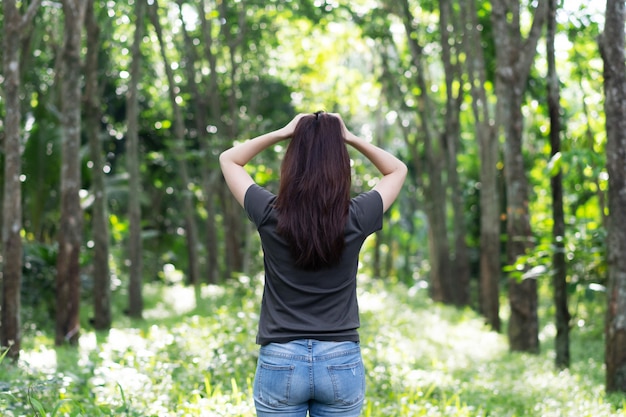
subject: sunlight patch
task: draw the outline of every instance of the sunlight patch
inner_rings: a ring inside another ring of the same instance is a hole
[[[359,305],[359,309],[362,311],[366,311],[373,312],[380,311],[386,308],[384,300],[384,294],[375,294],[371,292],[364,292],[358,295]]]
[[[29,368],[45,373],[52,373],[56,372],[57,366],[57,355],[55,349],[48,349],[45,345],[40,345],[38,350],[34,350],[22,351],[20,354],[20,362]]]
[[[139,330],[135,329],[116,329],[114,328],[110,330],[106,343],[103,346],[103,351],[110,351],[120,353],[128,351],[137,351],[145,348],[147,344],[147,341],[143,335],[139,334]]]
[[[150,389],[152,382],[151,378],[134,368],[122,366],[111,362],[110,361],[107,367],[100,367],[96,370],[94,378],[92,378],[92,382],[95,386],[104,385],[107,383],[117,383],[122,387],[124,392],[128,394],[139,394]]]
[[[175,285],[166,288],[163,292],[162,301],[157,304],[154,308],[145,311],[144,316],[148,319],[160,319],[168,317],[172,315],[182,315],[188,313],[196,308],[195,288],[179,285]]]
[[[220,296],[224,295],[226,291],[224,287],[225,286],[215,285],[204,285],[201,289],[201,295],[203,298]]]

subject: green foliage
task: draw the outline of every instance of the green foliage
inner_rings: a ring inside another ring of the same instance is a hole
[[[54,329],[54,323],[56,312],[56,266],[58,251],[56,243],[50,244],[45,244],[34,241],[24,241],[23,270],[21,286],[21,320],[28,333],[40,334],[42,330]],[[81,260],[82,273],[81,278],[81,300],[86,305],[92,301],[92,295],[93,283],[90,275],[89,252],[84,250]],[[118,271],[114,262],[112,268],[113,276],[112,289],[117,290],[120,284],[115,275]],[[88,322],[88,317],[84,317],[84,322]],[[34,342],[27,338],[26,342]]]
[[[253,417],[252,384],[258,348],[254,343],[261,290],[261,277],[241,277],[227,287],[205,286],[196,290],[179,285],[150,285],[146,287],[146,317],[144,321],[118,320],[111,331],[102,333],[84,332],[79,348],[48,348],[53,340],[42,341],[23,352],[20,367],[0,362],[0,405],[6,417],[43,415],[58,416],[116,416],[139,417],[196,416]],[[542,329],[544,352],[539,355],[509,353],[504,336],[488,331],[480,317],[470,310],[459,310],[433,303],[422,288],[388,284],[361,276],[359,295],[362,314],[362,349],[367,372],[367,398],[363,413],[364,417],[403,417],[424,416],[469,417],[574,416],[613,417],[626,416],[624,396],[605,396],[602,389],[601,318],[592,317],[590,325],[573,333],[573,365],[568,371],[557,371],[552,364],[552,348],[546,347],[553,335],[550,325]]]
[[[24,247],[22,284],[21,288],[22,320],[31,328],[53,328],[53,322],[56,298],[55,291],[57,248],[53,245],[42,244],[35,242],[25,242]]]

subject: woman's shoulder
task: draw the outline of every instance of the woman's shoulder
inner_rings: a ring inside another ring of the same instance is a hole
[[[360,193],[351,199],[351,205],[356,206],[363,207],[369,209],[374,210],[380,207],[382,210],[382,198],[379,192],[375,190],[371,190],[369,191]]]
[[[276,197],[273,193],[257,184],[252,184],[246,191],[244,199],[244,208],[249,217],[255,224],[260,225],[267,216],[271,210]]]
[[[363,192],[352,198],[350,206],[350,214],[352,221],[356,224],[358,228],[366,234],[372,233],[382,228],[383,208],[383,203],[381,195],[376,190],[370,190],[372,191]]]

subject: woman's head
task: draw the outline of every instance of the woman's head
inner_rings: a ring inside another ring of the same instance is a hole
[[[281,166],[281,181],[276,206],[279,214],[278,221],[278,231],[290,244],[296,265],[306,269],[318,269],[335,264],[340,260],[344,245],[344,231],[349,208],[351,179],[350,160],[344,139],[342,121],[337,117],[322,111],[302,117],[296,126]]]

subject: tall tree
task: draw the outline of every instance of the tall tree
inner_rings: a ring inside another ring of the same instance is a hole
[[[450,245],[448,240],[446,200],[444,173],[446,166],[446,156],[443,142],[438,140],[437,129],[435,122],[438,118],[431,99],[428,95],[429,90],[426,75],[425,55],[423,46],[419,43],[414,26],[415,20],[408,0],[400,0],[399,5],[400,9],[399,13],[404,26],[411,56],[411,63],[415,67],[416,83],[418,94],[418,101],[417,110],[419,115],[425,156],[425,179],[423,183],[425,198],[425,209],[429,223],[429,257],[431,268],[430,275],[432,296],[435,301],[451,302],[453,289],[452,272],[450,262]],[[408,143],[409,147],[417,145]]]
[[[158,11],[159,6],[157,0],[153,0],[149,8],[149,16],[155,31],[159,44],[168,84],[169,98],[173,113],[174,146],[173,152],[176,158],[181,186],[183,205],[183,213],[185,234],[187,241],[188,267],[187,276],[189,283],[195,285],[199,283],[198,242],[198,234],[197,223],[195,219],[195,209],[194,199],[187,160],[187,148],[185,144],[185,128],[181,105],[180,87],[176,83],[174,75],[166,52],[167,48],[163,39],[163,31],[159,20]]]
[[[98,58],[100,47],[100,29],[94,9],[94,0],[87,0],[87,8],[85,18],[85,25],[87,33],[87,54],[85,62],[85,89],[84,93],[85,113],[85,126],[88,139],[91,157],[91,173],[93,202],[92,207],[92,222],[94,246],[93,275],[94,289],[93,293],[94,311],[94,328],[99,329],[108,329],[111,324],[111,289],[109,261],[109,229],[107,207],[107,192],[105,184],[103,149],[101,142],[101,118],[100,93],[98,85],[98,77],[99,71]]]
[[[466,241],[467,233],[467,228],[465,224],[465,207],[458,169],[458,157],[461,145],[461,125],[460,120],[461,106],[464,99],[463,86],[462,48],[462,42],[464,27],[460,6],[457,2],[450,0],[439,0],[441,48],[444,68],[446,92],[445,117],[443,132],[444,144],[448,159],[447,172],[450,199],[453,216],[452,232],[454,237],[453,249],[451,260],[450,301],[457,305],[470,305],[470,278],[469,255]]]
[[[128,213],[129,231],[128,244],[129,264],[128,315],[139,319],[143,314],[142,282],[143,256],[141,229],[141,204],[140,200],[142,191],[141,186],[139,151],[138,122],[139,116],[139,106],[138,102],[141,56],[141,44],[143,40],[144,24],[144,16],[146,4],[145,0],[136,0],[135,5],[135,29],[131,54],[130,81],[127,94],[127,111],[126,115],[127,123],[126,148],[127,168],[129,177],[128,194]]]
[[[611,392],[626,392],[626,256],[626,209],[626,135],[626,76],[624,30],[625,32],[626,6],[623,0],[607,0],[606,7],[605,27],[599,41],[604,64],[604,86],[607,142],[606,146],[607,162],[607,169],[609,177],[608,200],[609,209],[607,247],[608,255],[608,300],[606,322],[606,350],[605,354],[606,374],[606,391]]]
[[[25,29],[31,24],[41,0],[32,1],[23,17],[20,13],[15,0],[5,0],[3,4],[4,21],[3,48],[3,72],[4,76],[3,87],[5,92],[4,143],[4,186],[2,220],[2,251],[3,255],[1,284],[2,288],[0,335],[0,347],[11,347],[7,356],[17,361],[21,346],[20,316],[21,304],[20,294],[22,275],[22,190],[20,177],[22,173],[22,150],[20,89],[21,83],[20,47],[22,43],[16,40],[22,39]]]
[[[67,342],[73,345],[78,343],[80,326],[79,319],[80,295],[80,252],[82,241],[83,212],[81,207],[79,194],[81,186],[81,61],[82,31],[87,3],[82,0],[63,0],[64,24],[64,42],[62,50],[61,77],[61,96],[63,137],[61,179],[61,214],[58,238],[58,248],[56,290],[57,294],[56,331],[55,344],[60,345]]]
[[[224,51],[227,57],[228,78],[222,80],[226,86],[226,103],[222,103],[218,94],[212,96],[213,106],[225,104],[225,115],[230,122],[224,124],[225,128],[223,134],[230,138],[235,138],[239,135],[237,98],[239,94],[237,77],[243,62],[239,59],[248,30],[245,22],[247,10],[245,0],[237,3],[230,1],[216,1],[220,22],[220,34],[224,44]],[[237,207],[237,203],[222,182],[220,193],[226,227],[225,235],[227,270],[227,277],[234,271],[242,271],[244,262],[242,231],[243,227],[241,211]],[[218,73],[212,73],[212,77],[217,81]]]
[[[557,332],[555,340],[555,348],[556,354],[555,363],[558,368],[565,368],[569,366],[570,360],[569,340],[570,316],[568,305],[567,278],[565,250],[565,225],[563,201],[563,191],[562,174],[559,162],[561,147],[561,125],[560,82],[556,67],[555,49],[557,0],[550,0],[547,24],[547,38],[548,84],[548,104],[550,119],[550,131],[551,157],[555,168],[551,176],[551,186],[553,206],[553,267],[554,271],[552,276],[554,296],[556,325]]]
[[[500,234],[500,194],[498,190],[498,178],[499,144],[497,135],[495,130],[487,93],[486,59],[483,50],[483,44],[475,0],[466,0],[461,2],[463,13],[467,21],[464,44],[466,55],[472,58],[466,60],[467,70],[472,98],[472,110],[475,121],[474,125],[479,148],[480,170],[479,176],[480,182],[480,261],[479,308],[489,324],[494,330],[499,331],[501,327],[499,312],[500,306],[499,300],[500,292],[501,263]]]
[[[218,68],[218,43],[213,29],[215,12],[209,10],[206,0],[200,0],[198,7],[198,13],[200,20],[203,58],[208,62],[209,72],[207,84],[206,97],[212,132],[214,137],[228,136],[226,124],[223,120],[222,100],[220,94],[220,84]],[[207,225],[207,251],[209,255],[209,280],[215,280],[218,269],[216,255],[218,251],[217,233],[215,225],[211,220],[215,215],[215,196],[219,199],[223,206],[232,208],[233,199],[226,189],[223,181],[216,181],[216,173],[220,170],[216,170],[210,175],[204,168],[203,173],[203,189],[208,218]],[[234,227],[228,227],[234,223],[228,220],[233,215],[226,212],[226,250],[225,275],[229,276],[236,267],[234,260],[239,259],[237,255],[231,255],[232,250],[238,251],[241,246],[239,241],[240,237]],[[226,200],[220,198],[226,194]],[[206,155],[208,158],[215,157]]]
[[[507,211],[507,262],[511,266],[533,246],[528,202],[529,192],[523,156],[523,120],[522,107],[526,85],[534,59],[538,42],[547,13],[547,0],[539,0],[528,14],[533,16],[532,25],[526,38],[521,34],[521,0],[492,0],[492,22],[495,35],[496,59],[496,75],[497,121],[499,128],[503,130],[505,143],[504,151]],[[511,277],[508,282],[508,291],[511,314],[508,329],[508,337],[511,350],[518,351],[539,352],[539,333],[537,283],[535,277],[520,280],[516,277]]]
[[[198,55],[194,46],[192,37],[187,29],[183,13],[184,0],[177,0],[179,7],[180,18],[184,37],[187,79],[188,87],[194,103],[193,112],[195,127],[195,133],[202,155],[210,161],[213,155],[210,148],[209,137],[208,109],[206,89],[200,88],[204,84],[202,74],[197,72]],[[214,220],[216,216],[214,196],[218,177],[218,171],[215,164],[202,164],[201,171],[204,207],[207,213],[206,230],[207,270],[207,281],[212,284],[216,284],[218,280],[217,239],[217,232]],[[210,33],[206,38],[212,39]]]

